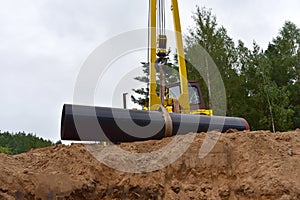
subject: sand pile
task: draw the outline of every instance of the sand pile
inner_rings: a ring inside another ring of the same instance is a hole
[[[135,153],[141,153],[133,161],[119,156],[115,151],[114,146],[89,145],[75,144],[68,146],[62,145],[35,150],[15,156],[0,155],[0,199],[74,199],[78,200],[85,199],[212,199],[300,199],[300,130],[276,134],[262,131],[252,132],[237,132],[222,134],[209,154],[203,158],[199,159],[199,149],[205,140],[206,134],[190,134],[183,136],[176,136],[176,143],[171,150],[164,150],[159,153],[161,160],[177,152],[182,151],[182,145],[188,141],[193,141],[181,157],[171,164],[165,167],[161,166],[157,163],[158,168],[163,167],[152,172],[147,172],[147,163],[153,161],[156,157],[143,159],[147,152],[152,152],[158,150],[172,142],[175,138],[167,138],[163,140],[120,144],[119,147],[128,152]],[[143,173],[129,173],[110,168],[97,160],[98,156],[118,160],[127,170],[145,168]]]

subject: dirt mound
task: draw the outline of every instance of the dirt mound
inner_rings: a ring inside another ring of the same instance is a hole
[[[190,134],[183,136],[176,136],[180,144],[192,138],[192,142],[182,156],[170,165],[156,171],[145,173],[128,173],[112,169],[98,161],[91,152],[111,152],[110,156],[117,160],[123,158],[117,158],[113,146],[103,147],[99,145],[90,145],[74,144],[70,146],[62,145],[35,150],[15,156],[0,155],[0,199],[112,199],[300,199],[300,130],[276,134],[261,131],[253,132],[237,132],[222,134],[211,152],[201,160],[199,156],[199,149],[205,140],[206,134]],[[163,140],[122,144],[118,146],[131,153],[144,153],[153,151],[170,143],[175,138],[167,138]],[[134,162],[130,163],[125,159],[123,163],[131,167],[144,165],[145,160],[137,157]],[[180,151],[181,145],[175,146]],[[161,156],[168,156],[168,151]]]

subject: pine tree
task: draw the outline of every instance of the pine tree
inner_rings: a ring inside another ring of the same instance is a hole
[[[235,100],[239,97],[240,85],[240,79],[238,75],[237,62],[237,53],[234,42],[228,35],[226,29],[222,26],[218,26],[216,18],[211,11],[205,8],[201,8],[197,7],[197,9],[193,16],[194,21],[195,23],[194,27],[189,30],[189,34],[186,38],[187,47],[187,51],[198,45],[202,46],[213,60],[220,72],[225,86],[227,98],[227,115],[235,115],[239,114],[239,110],[237,110],[237,103],[239,103]],[[188,78],[196,80],[199,82],[201,88],[207,104],[209,98],[215,98],[210,96],[209,95],[208,86],[204,87],[206,85],[204,80],[208,77],[201,77],[199,73],[195,72],[191,65],[187,65],[188,69]],[[199,62],[199,66],[203,69],[210,67],[211,63],[204,60]]]
[[[292,119],[289,118],[287,124],[287,129],[294,129],[300,127],[300,83],[299,79],[300,73],[300,30],[294,23],[287,21],[284,25],[280,31],[278,36],[269,44],[268,48],[265,53],[270,61],[272,69],[270,73],[271,78],[281,90],[281,94],[289,98],[286,109],[288,108],[293,110]],[[278,113],[281,114],[281,112]],[[292,124],[289,123],[292,122]]]
[[[148,107],[149,103],[149,72],[149,63],[141,62],[142,66],[144,75],[142,76],[135,77],[134,79],[141,82],[146,84],[146,87],[135,89],[132,90],[136,93],[136,97],[135,95],[131,95],[131,101],[143,107]],[[166,85],[180,81],[179,80],[178,71],[178,67],[171,62],[169,56],[171,53],[170,49],[167,54],[166,60],[167,62],[164,68],[165,79],[164,82]],[[157,72],[157,95],[159,95],[160,82],[159,78],[160,80],[159,72]]]
[[[142,62],[141,64],[142,64],[144,76],[140,76],[133,78],[136,80],[142,82],[146,84],[146,87],[137,89],[133,89],[133,91],[139,96],[137,97],[131,94],[131,101],[134,103],[139,105],[143,107],[148,107],[149,101],[149,63]]]

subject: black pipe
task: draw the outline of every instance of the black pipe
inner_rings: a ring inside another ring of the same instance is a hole
[[[214,130],[224,132],[229,129],[246,130],[250,128],[246,120],[241,118],[214,116],[169,113],[171,120],[172,121],[166,122],[163,112],[157,111],[152,111],[130,110],[114,108],[98,107],[74,105],[64,104],[63,109],[61,123],[61,140],[88,141],[109,141],[114,143],[140,141],[155,139],[161,139],[168,135],[186,134],[192,132],[205,132]],[[166,134],[166,124],[171,123],[171,132]]]

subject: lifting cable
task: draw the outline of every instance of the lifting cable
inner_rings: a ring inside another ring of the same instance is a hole
[[[157,31],[158,35],[165,35],[166,33],[165,29],[166,25],[165,8],[165,0],[154,0],[155,1],[157,1]],[[150,63],[150,32],[151,26],[150,28],[151,8],[151,1],[153,1],[153,0],[149,0],[148,18],[148,46],[147,59],[147,63]]]
[[[158,16],[157,20],[158,26],[158,34],[161,35],[165,35],[165,23],[166,25],[165,20],[165,0],[157,0],[158,2]]]
[[[148,44],[147,51],[147,62],[150,68],[150,27],[151,29],[150,25],[150,21],[151,13],[150,15],[151,9],[151,0],[149,0],[149,4],[148,15],[148,39],[147,44],[148,42],[147,46]]]

